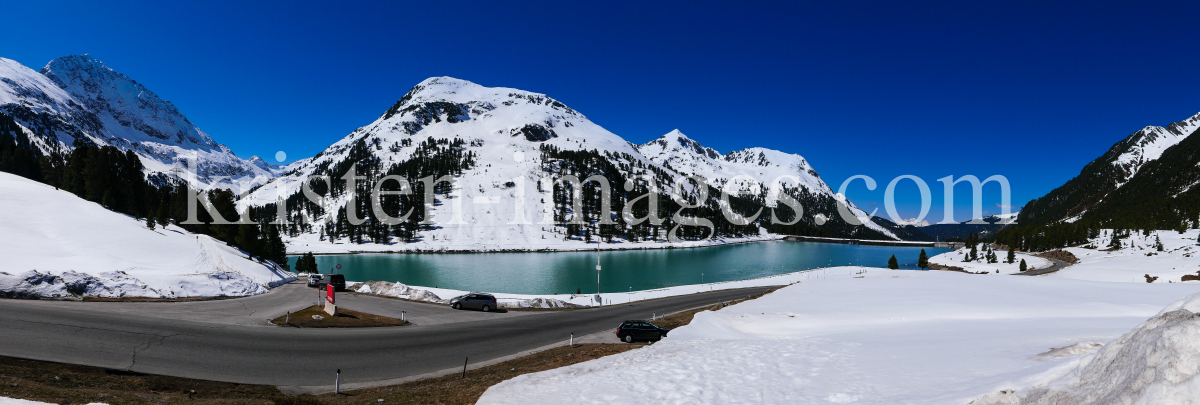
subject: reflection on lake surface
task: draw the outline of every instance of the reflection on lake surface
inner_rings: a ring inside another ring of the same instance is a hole
[[[902,268],[914,269],[921,248],[835,244],[810,242],[772,241],[699,248],[614,251],[600,252],[600,289],[604,292],[622,292],[710,282],[742,280],[828,266],[851,265],[885,267],[890,256],[895,254]],[[585,293],[596,292],[596,252],[569,252],[430,254],[364,254],[315,256],[321,273],[328,273],[339,263],[348,281],[377,280],[464,290],[528,294],[573,293],[578,289]],[[949,250],[925,247],[930,257]],[[296,256],[291,256],[289,261],[294,265]]]

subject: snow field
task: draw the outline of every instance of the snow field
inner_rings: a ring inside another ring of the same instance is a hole
[[[1200,229],[1191,229],[1182,234],[1167,230],[1151,231],[1149,236],[1145,236],[1140,232],[1131,232],[1131,236],[1122,239],[1124,247],[1113,251],[1104,251],[1111,241],[1112,230],[1102,230],[1100,236],[1092,240],[1089,245],[1097,248],[1093,249],[1079,247],[1063,249],[1075,255],[1079,259],[1079,263],[1048,275],[1049,277],[1116,282],[1146,283],[1145,274],[1160,278],[1154,283],[1180,283],[1184,275],[1196,275],[1200,270],[1200,247],[1196,244],[1200,235]],[[1162,242],[1164,249],[1161,253],[1155,247],[1156,237]]]
[[[675,330],[661,342],[645,348],[553,370],[521,376],[489,388],[479,404],[554,403],[569,397],[572,403],[745,403],[966,404],[979,397],[1006,391],[1022,393],[1069,375],[1080,367],[1085,356],[1146,320],[1172,301],[1200,291],[1200,285],[1111,283],[1040,277],[983,277],[953,272],[868,269],[864,275],[859,268],[826,269],[827,278],[807,279],[768,295],[716,311],[699,313],[691,324]]]
[[[978,260],[967,262],[962,262],[964,255],[969,254],[970,248],[966,247],[934,256],[929,258],[930,263],[946,266],[953,266],[962,268],[966,271],[975,273],[984,272],[991,274],[1002,275],[1020,273],[1020,261],[1025,259],[1028,270],[1049,268],[1053,265],[1052,261],[1043,258],[1022,253],[1015,253],[1014,262],[1010,264],[1004,262],[1007,257],[1008,250],[995,250],[999,263],[987,263],[984,257],[985,253],[981,243],[977,249]]]
[[[175,226],[147,228],[143,221],[114,212],[62,190],[6,173],[0,173],[0,255],[6,258],[5,270],[0,270],[0,295],[68,299],[87,297],[119,298],[124,297],[168,298],[253,295],[266,292],[268,288],[296,279],[294,274],[280,269],[269,262],[261,263],[251,260],[242,252],[208,236],[192,234]]]
[[[53,405],[53,404],[42,402],[28,400],[11,398],[4,397],[0,397],[0,405]],[[101,403],[90,403],[86,405],[108,405]]]

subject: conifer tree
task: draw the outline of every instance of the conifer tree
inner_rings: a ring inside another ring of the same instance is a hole
[[[1025,260],[1023,258],[1020,262],[1019,267],[1019,269],[1022,273],[1023,272],[1027,271],[1027,265]]]
[[[146,220],[146,227],[152,230],[155,229],[155,223],[153,217],[147,215]]]
[[[1006,262],[1007,263],[1011,264],[1015,262],[1015,256],[1014,249],[1010,246],[1007,257]]]
[[[1110,249],[1115,249],[1120,248],[1119,233],[1114,229],[1111,235],[1110,242],[1107,247]]]
[[[918,259],[917,266],[923,270],[929,267],[928,262],[928,258],[927,254],[923,248],[920,252]]]
[[[889,260],[888,263],[888,268],[894,270],[899,269],[898,261],[897,260],[895,256],[896,255],[892,255]]]
[[[288,267],[287,261],[286,246],[281,238],[278,226],[274,225],[268,225],[268,229],[266,237],[264,251],[268,259],[285,268]]]
[[[168,209],[165,202],[159,206],[156,212],[156,220],[160,226],[165,228],[169,224]]]

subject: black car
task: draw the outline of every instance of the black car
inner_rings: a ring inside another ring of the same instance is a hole
[[[346,283],[344,275],[340,274],[333,274],[326,277],[325,276],[327,285],[332,285],[336,291],[345,291],[346,287]]]
[[[485,312],[489,312],[493,309],[497,308],[497,302],[495,297],[489,294],[479,293],[471,293],[451,299],[450,304],[453,309],[479,309]]]
[[[617,328],[616,335],[623,341],[629,343],[636,340],[657,341],[666,336],[671,329],[662,328],[644,320],[626,320]]]

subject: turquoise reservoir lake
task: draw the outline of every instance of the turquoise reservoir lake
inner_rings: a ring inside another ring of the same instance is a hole
[[[613,251],[600,252],[600,288],[602,292],[620,292],[713,282],[742,280],[831,266],[855,265],[885,267],[890,256],[895,254],[902,268],[915,269],[921,248],[780,241],[771,241],[698,248]],[[530,294],[573,293],[578,289],[591,294],[596,290],[596,251],[576,252],[423,254],[360,254],[315,256],[321,273],[329,273],[339,263],[348,281],[389,281],[413,285],[477,291]],[[927,254],[931,257],[949,250],[925,247]],[[297,255],[288,259],[294,266]]]

